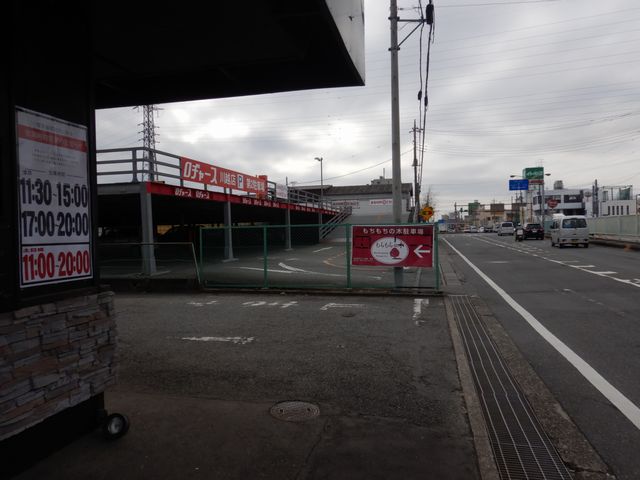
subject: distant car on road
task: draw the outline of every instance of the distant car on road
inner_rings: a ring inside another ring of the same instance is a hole
[[[513,235],[514,233],[514,226],[513,222],[501,222],[498,227],[498,234],[499,236],[508,235]]]
[[[542,240],[544,239],[544,228],[538,223],[525,223],[524,228],[524,240],[531,238]]]

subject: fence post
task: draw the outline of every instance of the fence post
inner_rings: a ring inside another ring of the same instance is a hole
[[[203,263],[203,232],[204,228],[200,228],[199,231],[199,259],[198,257],[197,262],[199,265],[200,271],[202,276],[204,276]]]
[[[436,291],[440,291],[440,280],[439,257],[439,233],[434,223],[433,230],[433,244],[434,242],[433,251],[434,249],[433,256],[433,261],[435,262],[434,266],[435,274],[435,287]]]
[[[351,224],[345,224],[346,234],[345,236],[346,240],[346,258],[347,280],[347,288],[350,289],[352,288],[351,279]]]
[[[268,259],[267,257],[268,253],[267,230],[267,226],[263,226],[263,265],[264,277],[263,288],[268,288],[268,275],[267,271],[268,265]]]

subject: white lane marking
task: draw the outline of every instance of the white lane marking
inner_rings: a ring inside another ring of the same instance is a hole
[[[486,263],[497,264],[505,264],[512,263],[509,261],[490,261]]]
[[[429,303],[429,298],[425,299],[414,299],[413,314],[412,319],[417,326],[421,325],[425,321],[419,321],[418,319],[422,313],[422,309],[423,305],[428,307]]]
[[[545,327],[530,313],[519,304],[500,287],[469,260],[448,241],[443,239],[450,247],[456,253],[490,286],[543,338],[552,346],[572,365],[630,421],[636,428],[640,429],[640,409],[603,377],[592,367]]]
[[[320,308],[321,311],[326,311],[331,308],[347,308],[364,307],[364,304],[347,304],[333,303],[329,303]]]
[[[333,247],[331,246],[329,247],[327,247],[321,248],[317,250],[313,251],[313,253],[316,253],[332,249]]]
[[[204,337],[181,337],[182,340],[192,341],[209,342],[230,342],[236,344],[240,344],[244,345],[253,342],[255,339],[255,337],[212,337],[206,336]]]
[[[604,276],[616,274],[618,272],[610,271],[592,271],[589,273],[592,273],[598,275]]]
[[[575,260],[558,260],[540,255],[538,258],[568,267],[574,268],[587,273],[593,274],[625,284],[640,288],[640,284],[635,280],[624,279],[611,276],[610,275],[618,272],[610,272],[608,275],[607,272],[596,272],[588,269],[591,268],[595,268],[595,265],[568,265],[567,262],[578,262]],[[526,251],[519,249],[484,240],[485,239],[476,239],[493,246],[497,246],[510,249],[524,254],[529,254]]]

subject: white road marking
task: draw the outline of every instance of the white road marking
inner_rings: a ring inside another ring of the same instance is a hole
[[[212,301],[203,302],[199,302],[191,301],[186,304],[194,306],[198,307],[201,307],[206,305],[210,305],[218,303],[217,300],[210,300]]]
[[[364,307],[364,304],[347,304],[333,303],[329,303],[320,308],[321,311],[326,311],[331,308],[349,308]]]
[[[422,306],[428,306],[429,304],[429,300],[428,298],[426,299],[414,299],[413,315],[412,319],[417,326],[418,326],[423,323],[425,322],[423,321],[419,321],[418,318],[421,315],[422,311]]]
[[[271,306],[276,306],[282,308],[288,308],[297,304],[297,301],[290,301],[285,303],[281,303],[277,301],[268,303],[265,301],[248,301],[242,303],[243,306],[248,307]]]
[[[331,246],[329,247],[327,247],[321,248],[317,250],[313,251],[313,253],[316,253],[332,249],[333,247]]]
[[[290,266],[281,262],[277,265],[287,270],[291,273],[300,273],[307,274],[324,276],[339,277],[344,277],[344,275],[340,274],[325,273],[321,272],[317,272],[309,271],[295,267]]]
[[[236,344],[240,344],[244,345],[253,342],[255,339],[255,337],[212,337],[206,336],[204,337],[181,337],[182,340],[192,341],[209,342],[230,342]]]
[[[290,274],[293,272],[286,270],[281,270],[267,269],[267,272],[276,273],[281,273]],[[236,268],[250,270],[260,271],[264,272],[264,268],[252,267],[234,267]]]
[[[603,377],[592,367],[545,327],[530,313],[519,304],[500,287],[469,260],[448,241],[443,239],[450,247],[456,253],[490,286],[543,338],[552,346],[574,367],[632,423],[636,428],[640,429],[640,409]]]
[[[509,261],[490,261],[486,263],[497,264],[505,264],[512,263]]]
[[[577,260],[558,260],[540,255],[538,258],[554,263],[580,270],[587,273],[593,274],[625,284],[640,288],[640,283],[635,280],[624,279],[611,276],[609,276],[618,272],[597,272],[588,269],[591,268],[595,268],[595,265],[568,265],[569,262],[577,262]],[[495,243],[479,238],[475,240],[481,241],[490,245],[506,248],[525,254],[530,254],[524,250],[507,246],[500,243]]]

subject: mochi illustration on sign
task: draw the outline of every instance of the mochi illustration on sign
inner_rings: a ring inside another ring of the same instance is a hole
[[[374,241],[371,247],[371,254],[375,260],[383,264],[394,265],[400,263],[406,259],[409,254],[409,250],[408,245],[404,241],[397,237],[383,237]]]
[[[432,267],[433,261],[433,225],[404,225],[394,226],[359,225],[352,227],[352,250],[351,261],[352,265],[384,266],[392,266],[396,267],[405,266]]]

